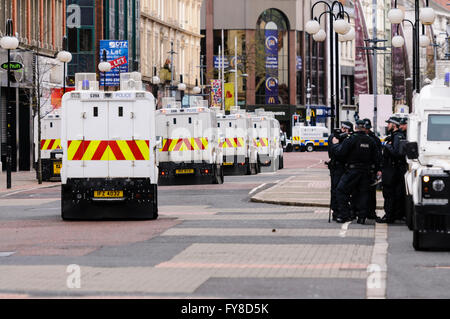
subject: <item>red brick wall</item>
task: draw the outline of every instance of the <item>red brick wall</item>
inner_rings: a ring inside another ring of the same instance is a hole
[[[96,1],[96,6],[95,10],[96,14],[96,20],[95,25],[96,23],[95,32],[95,41],[96,51],[95,62],[96,60],[95,66],[99,65],[100,59],[100,48],[99,50],[100,44],[100,40],[103,40],[103,22],[104,16],[103,18],[104,12],[103,1]]]

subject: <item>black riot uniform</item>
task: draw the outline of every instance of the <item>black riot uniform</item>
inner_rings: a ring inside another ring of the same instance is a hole
[[[331,210],[333,211],[333,220],[335,220],[339,214],[338,212],[339,210],[336,198],[336,192],[337,186],[341,178],[345,171],[345,166],[344,159],[339,157],[332,146],[333,146],[332,140],[336,137],[340,143],[350,135],[346,133],[341,130],[333,131],[328,140],[328,153],[330,160],[328,163],[328,167],[330,171],[331,186],[330,190],[330,194],[331,198],[330,203]],[[343,129],[346,129],[350,131],[350,134],[353,130],[353,124],[350,122],[343,122],[341,125]]]
[[[369,210],[368,203],[368,199],[370,179],[370,173],[371,169],[379,170],[376,164],[378,162],[377,147],[373,139],[368,136],[364,130],[364,121],[358,120],[357,122],[358,130],[349,138],[345,140],[340,144],[332,145],[337,155],[345,159],[346,170],[339,182],[336,195],[339,209],[339,217],[335,220],[340,223],[346,222],[351,220],[350,202],[350,194],[357,194],[352,200],[353,200],[358,212],[358,223],[364,224]]]
[[[376,193],[377,187],[376,183],[377,179],[377,172],[374,168],[371,171],[371,184],[369,188],[369,206],[368,219],[376,219]],[[379,168],[381,167],[382,149],[382,145],[381,141],[371,129],[372,127],[370,119],[364,119],[365,125],[366,133],[369,137],[373,139],[377,147],[377,156],[376,158],[380,160],[374,165]]]
[[[396,117],[391,117],[387,122],[395,125],[396,127],[385,140],[385,144],[383,148],[382,167],[382,179],[385,214],[383,218],[377,220],[377,222],[386,223],[393,223],[397,220],[402,219],[405,215],[405,188],[404,175],[406,171],[406,161],[404,151],[402,150],[402,146],[405,139],[405,136],[402,131],[397,128],[400,124],[400,119]]]

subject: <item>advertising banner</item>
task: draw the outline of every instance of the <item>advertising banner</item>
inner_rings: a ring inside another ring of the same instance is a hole
[[[225,106],[225,110],[228,111],[230,110],[231,106],[233,106],[235,101],[234,91],[234,83],[225,83]]]
[[[100,40],[100,62],[102,59],[104,50],[106,51],[107,61],[110,62],[113,67],[111,71],[106,73],[106,86],[116,86],[120,85],[120,73],[124,73],[128,72],[128,40],[115,41],[117,40]],[[103,77],[101,77],[100,85],[103,86]]]
[[[278,30],[270,29],[265,29],[265,55],[266,53],[265,62],[266,73],[265,90],[266,104],[279,104],[278,94]]]
[[[219,80],[211,80],[211,106],[214,107],[222,107],[222,90],[221,81]]]
[[[355,62],[355,82],[354,80],[355,85],[354,92],[355,96],[358,96],[362,94],[368,94],[369,87],[368,70],[367,55],[365,51],[358,49],[356,53]],[[356,0],[355,3],[355,47],[363,47],[366,45],[363,39],[367,39],[368,37],[367,29],[365,24],[363,11],[359,0]]]

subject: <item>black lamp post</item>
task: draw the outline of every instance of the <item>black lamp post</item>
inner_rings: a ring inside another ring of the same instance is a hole
[[[316,17],[305,25],[305,31],[313,36],[316,41],[321,41],[325,40],[326,35],[324,31],[320,29],[320,23],[321,19],[324,14],[329,14],[329,25],[330,29],[329,36],[329,44],[330,50],[329,54],[330,68],[330,88],[331,126],[331,130],[335,129],[335,122],[338,126],[340,121],[339,116],[340,109],[339,92],[339,55],[338,34],[345,35],[350,31],[350,18],[341,2],[337,1],[333,1],[331,4],[324,1],[318,1],[311,7],[311,17],[314,17],[314,9],[316,5],[321,4],[325,5],[327,9],[320,14],[319,18]],[[335,64],[335,69],[333,72],[333,59]],[[336,7],[338,8],[338,13],[334,12]],[[344,21],[347,14],[348,22]]]
[[[63,94],[65,94],[66,80],[66,64],[70,62],[72,60],[72,56],[70,52],[66,51],[68,50],[68,40],[66,36],[63,37],[62,46],[63,50],[58,53],[57,55],[57,59],[61,62],[63,63]]]
[[[420,55],[419,48],[421,45],[419,28],[422,21],[422,25],[423,37],[425,32],[425,25],[430,25],[434,22],[435,16],[434,10],[431,8],[429,6],[428,0],[426,2],[426,7],[422,8],[422,12],[419,13],[420,4],[419,6],[419,0],[415,0],[415,20],[411,21],[407,19],[404,19],[404,12],[397,8],[397,0],[396,0],[394,4],[394,8],[390,10],[388,14],[388,18],[392,24],[399,24],[402,22],[407,22],[411,23],[413,31],[413,86],[417,94],[420,92]],[[396,35],[392,40],[392,45],[395,47],[400,47],[404,45],[404,42],[399,39],[400,36]],[[423,45],[426,46],[429,44],[429,41]]]
[[[105,92],[106,88],[106,72],[107,72],[111,71],[112,67],[110,63],[107,60],[107,54],[106,50],[103,50],[102,55],[102,61],[99,63],[98,68],[101,73],[102,71],[103,83],[103,89]]]
[[[15,50],[18,46],[19,42],[17,38],[13,36],[13,21],[9,18],[6,23],[6,35],[0,40],[0,44],[2,48],[7,50],[8,61],[7,62],[7,82],[6,103],[6,107],[7,111],[6,118],[7,125],[6,129],[7,135],[7,153],[6,160],[7,182],[7,189],[11,189],[12,154],[12,110],[10,98],[10,78],[11,74],[10,65],[11,62],[10,53],[11,50]]]

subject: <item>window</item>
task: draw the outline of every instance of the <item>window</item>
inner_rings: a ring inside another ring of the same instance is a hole
[[[94,117],[98,117],[98,107],[93,107],[93,115]]]
[[[78,52],[78,46],[77,48],[78,38],[78,30],[75,28],[69,28],[68,31],[68,39],[67,44],[68,42],[68,48],[69,52],[75,53]]]
[[[428,130],[427,137],[428,141],[450,141],[450,115],[429,115],[428,122]]]
[[[80,48],[80,52],[84,52],[88,51],[89,52],[93,50],[93,30],[91,29],[80,29],[79,32],[80,43],[79,48]]]

